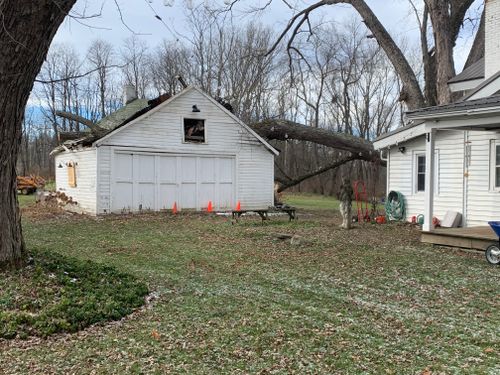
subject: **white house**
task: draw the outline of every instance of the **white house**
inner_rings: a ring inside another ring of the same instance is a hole
[[[462,226],[481,226],[492,220],[500,220],[500,37],[500,0],[489,0],[486,2],[485,57],[469,67],[450,81],[450,90],[457,92],[461,92],[465,95],[459,102],[407,112],[409,124],[376,139],[374,145],[376,149],[386,151],[387,159],[387,189],[401,192],[405,198],[408,219],[419,214],[424,214],[424,231],[433,230],[432,217],[442,218],[448,210],[462,213]]]
[[[175,203],[179,210],[186,209],[203,210],[211,202],[214,209],[221,210],[233,209],[239,201],[242,209],[264,209],[273,204],[274,158],[278,153],[275,149],[217,101],[196,87],[189,87],[169,99],[166,95],[151,101],[136,99],[131,101],[124,107],[101,121],[99,125],[109,129],[103,136],[90,136],[67,142],[55,149],[56,189],[78,203],[74,208],[92,215],[150,210],[155,211],[172,208]]]

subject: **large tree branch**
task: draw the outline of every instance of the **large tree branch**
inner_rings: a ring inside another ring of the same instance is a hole
[[[93,122],[83,117],[69,112],[61,111],[57,111],[55,112],[56,116],[57,116],[65,118],[69,120],[77,122],[86,126],[91,130],[93,134],[97,135],[101,135],[107,132],[106,131],[106,130],[97,125]]]
[[[335,169],[345,164],[354,160],[359,160],[359,156],[353,155],[355,156],[349,156],[322,167],[320,167],[314,170],[299,177],[290,180],[280,179],[276,179],[280,185],[277,191],[279,193],[291,187],[295,186],[308,179],[316,176],[326,172],[330,170]]]
[[[342,133],[335,132],[320,128],[311,127],[285,120],[267,120],[254,124],[250,127],[263,137],[270,140],[280,140],[285,141],[291,139],[310,142],[330,147],[338,150],[345,151],[357,156],[357,158],[376,162],[380,161],[380,156],[374,149],[372,143],[361,138]]]
[[[293,31],[288,43],[288,48],[291,49],[291,44],[298,32],[296,23],[302,24],[308,17],[311,12],[325,5],[332,5],[342,3],[351,4],[363,19],[363,21],[376,39],[384,51],[394,67],[403,84],[402,90],[400,98],[405,101],[409,109],[416,109],[424,106],[425,100],[421,89],[415,74],[408,61],[401,50],[397,45],[394,40],[364,0],[321,0],[297,13],[288,23],[284,30],[278,37],[275,43],[271,48],[268,53],[274,51],[281,42],[292,29]]]

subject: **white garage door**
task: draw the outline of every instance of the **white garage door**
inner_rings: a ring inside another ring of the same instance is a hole
[[[205,209],[210,201],[215,209],[229,209],[234,206],[234,192],[235,158],[229,157],[169,155],[122,152],[115,152],[113,165],[112,212],[171,209],[175,202],[179,209]]]

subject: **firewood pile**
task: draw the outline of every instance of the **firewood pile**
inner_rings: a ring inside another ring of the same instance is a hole
[[[46,192],[39,194],[37,198],[37,202],[47,205],[55,205],[60,206],[73,205],[77,205],[77,201],[74,201],[72,197],[68,196],[63,192],[58,191],[56,192]]]
[[[33,175],[28,176],[17,176],[17,188],[20,193],[24,195],[32,194],[38,189],[44,188],[46,181],[42,177]]]

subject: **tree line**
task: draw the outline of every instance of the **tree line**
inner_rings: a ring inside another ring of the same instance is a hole
[[[298,36],[295,42],[300,45],[300,54],[291,56],[286,48],[277,48],[268,54],[277,35],[270,27],[253,22],[238,26],[229,25],[208,11],[192,12],[188,19],[189,37],[166,39],[155,45],[149,45],[146,39],[137,35],[129,35],[119,46],[101,39],[92,41],[85,54],[79,53],[72,44],[53,44],[43,65],[34,88],[23,125],[23,140],[18,161],[18,174],[38,173],[50,178],[54,173],[54,166],[49,157],[50,150],[57,145],[57,132],[85,131],[86,126],[56,115],[57,111],[71,112],[95,122],[121,107],[124,84],[134,85],[138,98],[152,98],[165,93],[175,94],[183,88],[177,77],[181,76],[189,84],[197,85],[214,97],[229,102],[240,119],[250,124],[267,119],[282,119],[361,137],[370,140],[401,123],[401,106],[398,100],[400,82],[385,54],[376,42],[369,38],[361,22],[354,18],[340,25],[316,25],[311,35]],[[279,141],[274,143],[282,152],[276,163],[276,176],[282,180],[292,180],[314,170],[326,162],[333,162],[343,154],[326,147],[309,142],[293,141]],[[382,179],[370,172],[372,168],[361,161],[357,167],[326,172],[299,185],[297,189],[333,195],[337,186],[336,174],[350,171],[353,179],[368,179],[371,185],[376,184],[381,188]]]

